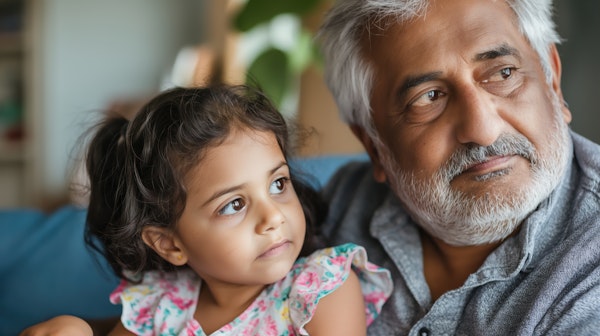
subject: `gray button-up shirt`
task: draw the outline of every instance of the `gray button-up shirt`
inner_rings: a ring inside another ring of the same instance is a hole
[[[600,335],[600,147],[572,132],[573,152],[571,164],[559,186],[522,224],[518,233],[504,242],[490,254],[478,271],[470,275],[461,287],[446,293],[433,303],[424,276],[422,250],[417,227],[403,210],[396,198],[386,186],[373,181],[371,166],[367,163],[351,163],[339,171],[323,191],[330,203],[330,213],[323,230],[333,244],[350,241],[365,246],[371,261],[389,269],[394,279],[394,293],[379,316],[368,329],[370,335]]]

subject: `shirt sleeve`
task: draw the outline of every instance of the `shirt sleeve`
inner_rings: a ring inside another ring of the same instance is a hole
[[[366,310],[367,326],[380,314],[383,305],[391,294],[393,285],[389,271],[373,264],[368,261],[367,254],[365,248],[349,243],[317,251],[306,258],[300,259],[295,266],[297,273],[294,279],[290,293],[290,316],[297,330],[304,335],[308,335],[304,327],[311,319],[314,314],[319,300],[339,288],[348,277],[352,270],[357,274],[362,290]]]
[[[199,282],[190,271],[181,271],[173,273],[163,273],[151,271],[144,274],[140,283],[134,283],[122,280],[120,285],[110,294],[110,301],[114,304],[122,304],[121,322],[126,329],[139,335],[177,334],[186,327],[186,323],[192,318],[196,307],[199,288]]]

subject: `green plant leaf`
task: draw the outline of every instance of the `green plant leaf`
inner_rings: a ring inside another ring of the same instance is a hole
[[[275,48],[270,48],[261,53],[253,62],[248,69],[246,77],[246,83],[257,84],[279,108],[280,108],[284,98],[289,89],[291,76],[288,64],[288,56],[282,51]]]
[[[238,31],[245,32],[258,25],[269,21],[278,15],[286,13],[294,14],[301,16],[308,13],[315,8],[321,0],[248,0],[244,7],[238,12],[234,19],[233,24]]]
[[[300,74],[314,61],[315,55],[315,47],[312,40],[312,34],[303,28],[298,39],[291,50],[290,50],[288,55],[290,63],[290,68],[293,74]]]

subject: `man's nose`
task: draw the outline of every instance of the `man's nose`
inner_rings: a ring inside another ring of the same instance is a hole
[[[256,228],[256,233],[261,234],[269,233],[270,231],[274,231],[278,229],[285,221],[285,217],[279,206],[271,199],[262,201],[256,205],[258,217]]]
[[[456,118],[455,130],[457,140],[463,144],[476,144],[482,146],[488,146],[494,143],[498,138],[502,132],[504,122],[496,100],[482,89],[472,85],[461,90],[456,96],[457,98],[454,117]]]

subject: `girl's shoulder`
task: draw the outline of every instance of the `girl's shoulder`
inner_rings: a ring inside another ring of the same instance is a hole
[[[121,320],[127,329],[141,335],[153,335],[157,328],[176,330],[186,325],[196,308],[200,285],[200,280],[192,270],[181,270],[176,272],[167,273],[155,271],[144,272],[141,276],[130,276],[137,281],[133,282],[122,280],[120,284],[110,295],[110,301],[114,304],[122,304]]]
[[[330,247],[315,251],[311,255],[298,259],[290,273],[297,288],[302,288],[305,290],[317,289],[315,290],[327,290],[327,286],[331,286],[333,283],[344,282],[347,278],[351,269],[368,283],[383,288],[388,287],[390,278],[388,270],[369,262],[366,250],[362,247],[352,243],[347,243],[341,245]],[[373,281],[381,278],[383,281]]]
[[[320,299],[331,293],[340,287],[348,277],[351,271],[355,272],[359,279],[367,311],[367,323],[371,323],[374,318],[379,315],[381,308],[392,292],[392,281],[389,271],[368,261],[366,250],[362,247],[351,243],[344,244],[319,250],[306,257],[301,258],[296,262],[286,281],[288,282],[290,287],[289,297],[290,316],[294,323],[302,327],[310,320],[314,313]]]

